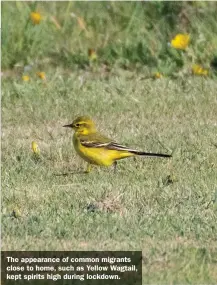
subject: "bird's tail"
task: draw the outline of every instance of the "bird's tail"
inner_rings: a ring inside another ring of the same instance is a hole
[[[173,156],[168,154],[154,153],[149,153],[135,150],[122,145],[118,144],[114,142],[112,142],[106,145],[107,149],[117,150],[120,151],[127,152],[128,154],[128,155],[125,154],[122,158],[130,156],[129,154],[136,155],[151,157],[164,157],[169,158]],[[102,146],[101,144],[100,146]]]
[[[134,150],[130,150],[132,151],[128,151],[136,155],[151,157],[162,157],[169,158],[173,156],[168,154],[155,153],[151,153],[143,152]]]

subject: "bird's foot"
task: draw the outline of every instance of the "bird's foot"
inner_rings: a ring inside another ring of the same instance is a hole
[[[91,169],[92,169],[91,164],[88,164],[87,168],[85,172],[86,173],[90,173]]]
[[[116,175],[117,171],[117,161],[116,161],[113,163],[114,167],[114,172]]]

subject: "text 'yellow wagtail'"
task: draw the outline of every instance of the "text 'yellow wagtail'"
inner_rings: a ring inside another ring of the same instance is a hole
[[[64,125],[63,127],[68,127],[73,129],[74,131],[73,141],[74,147],[77,152],[84,160],[88,162],[87,172],[91,171],[91,164],[102,166],[111,166],[113,163],[115,167],[118,159],[122,159],[128,157],[137,156],[160,157],[164,157],[168,158],[172,156],[168,154],[153,153],[149,153],[135,150],[119,144],[108,138],[98,132],[93,121],[89,117],[85,116],[82,116],[75,119],[72,123],[68,125]]]

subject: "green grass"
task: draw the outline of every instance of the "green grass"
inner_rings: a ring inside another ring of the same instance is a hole
[[[155,80],[144,80],[143,75],[120,71],[108,77],[98,74],[86,73],[82,86],[78,74],[64,75],[59,71],[48,73],[47,85],[37,81],[23,83],[18,80],[5,79],[2,83],[2,239],[4,250],[121,250],[142,249],[144,258],[143,267],[143,276],[144,284],[162,283],[213,284],[217,281],[216,218],[217,153],[216,142],[216,84],[215,80],[190,77],[186,81],[165,79]],[[93,117],[102,131],[118,141],[145,151],[173,152],[173,159],[126,159],[118,163],[118,171],[115,175],[112,168],[95,169],[89,174],[82,174],[85,165],[75,153],[72,146],[72,133],[61,126],[71,122],[77,115],[87,114]],[[31,143],[35,139],[41,150],[41,160],[34,161],[31,151]]]
[[[217,35],[216,12],[217,7],[214,2],[88,2],[6,2],[2,4],[2,201],[2,250],[143,250],[143,284],[217,284],[217,249],[216,245],[217,229],[217,181],[216,94],[217,86],[216,79]],[[70,122],[79,115],[90,115],[96,122],[100,131],[113,138],[118,142],[146,151],[172,153],[172,159],[131,158],[119,161],[117,174],[110,168],[95,168],[89,175],[82,173],[87,166],[76,154],[72,145],[72,132],[61,126]],[[167,45],[177,33],[190,33],[191,42],[186,51],[178,51]],[[191,68],[196,62],[208,68],[213,67],[206,78],[191,76]],[[39,25],[33,25],[29,18],[31,11],[39,11],[44,18]],[[35,160],[31,150],[31,142],[36,140],[41,151],[40,160]],[[87,53],[89,48],[95,49],[98,56],[96,62],[90,62]],[[46,72],[47,81],[43,81],[36,77],[37,70]],[[150,79],[156,71],[163,73],[163,78],[156,80]],[[30,82],[22,82],[22,74],[29,74]],[[53,23],[54,18],[59,25],[60,29]]]

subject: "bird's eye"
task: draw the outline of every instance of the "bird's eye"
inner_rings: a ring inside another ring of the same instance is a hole
[[[76,122],[75,127],[79,127],[80,125],[81,124],[77,123]]]

